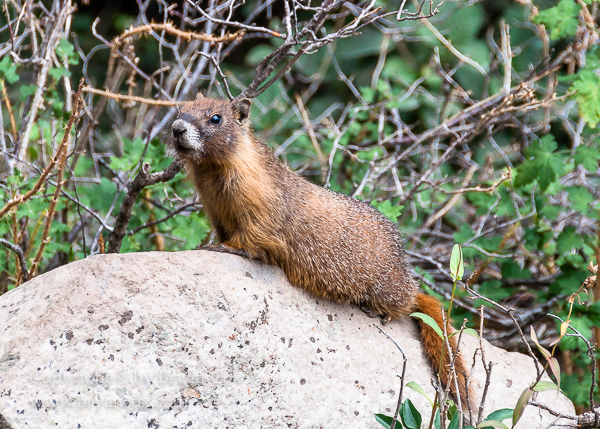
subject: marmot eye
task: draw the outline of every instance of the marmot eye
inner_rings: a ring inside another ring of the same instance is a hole
[[[221,115],[215,114],[210,119],[210,123],[213,124],[218,124],[220,123],[222,118]]]

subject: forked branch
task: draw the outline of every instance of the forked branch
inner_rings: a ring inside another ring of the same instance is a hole
[[[130,185],[117,216],[114,228],[109,236],[108,241],[107,253],[118,253],[120,249],[123,239],[127,232],[127,227],[131,218],[134,203],[141,192],[145,187],[153,185],[157,183],[170,181],[181,170],[181,166],[177,161],[173,161],[164,171],[150,174],[150,164],[146,163],[142,165],[139,173]]]

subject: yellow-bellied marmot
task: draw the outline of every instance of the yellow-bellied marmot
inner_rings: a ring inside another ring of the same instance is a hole
[[[170,145],[185,165],[190,177],[202,198],[204,209],[217,233],[221,244],[208,246],[212,250],[237,254],[278,266],[284,271],[291,283],[304,288],[313,294],[334,301],[358,304],[365,312],[383,316],[383,323],[418,310],[432,317],[442,327],[441,306],[436,299],[420,292],[411,275],[405,259],[402,240],[396,226],[371,206],[354,198],[328,190],[311,183],[281,164],[269,148],[253,134],[249,120],[251,100],[237,99],[230,102],[198,96],[195,101],[183,106],[171,127]],[[430,327],[419,321],[424,350],[436,373],[439,367],[443,341]],[[455,364],[462,405],[466,406],[466,390],[463,375],[468,372],[460,355]],[[449,370],[444,364],[440,380],[445,386],[448,382]],[[455,337],[450,337],[450,343],[455,349]],[[448,351],[443,362],[449,363]]]

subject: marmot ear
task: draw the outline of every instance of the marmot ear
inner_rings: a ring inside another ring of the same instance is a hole
[[[252,101],[247,98],[243,98],[236,101],[234,105],[234,110],[235,110],[238,122],[242,123],[246,121],[249,117],[251,112]]]
[[[203,94],[200,92],[198,92],[197,97],[196,95],[195,101],[199,101],[199,100],[204,98]]]

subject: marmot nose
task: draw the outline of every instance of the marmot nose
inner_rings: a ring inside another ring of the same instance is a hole
[[[187,124],[184,120],[178,119],[173,123],[172,128],[173,137],[177,139],[187,132]]]

